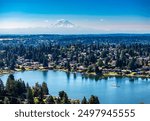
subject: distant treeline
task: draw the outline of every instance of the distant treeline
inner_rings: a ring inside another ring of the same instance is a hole
[[[29,84],[25,84],[21,79],[17,80],[16,81],[14,77],[11,73],[8,77],[6,84],[6,86],[4,86],[3,82],[0,78],[0,103],[3,104],[99,104],[100,102],[97,96],[91,95],[90,99],[88,101],[84,96],[82,100],[82,101],[75,99],[76,100],[70,99],[69,100],[67,93],[63,91],[60,91],[58,95],[59,96],[51,96],[53,95],[49,94],[49,90],[46,83],[44,81],[41,86],[40,84],[36,83],[35,86],[31,87],[30,88]]]
[[[90,35],[44,35],[40,34],[42,35],[0,35],[0,38],[3,39],[5,39],[0,41],[0,45],[14,45],[18,44],[31,45],[36,45],[40,44],[44,42],[50,43],[57,44],[62,46],[72,44],[91,44],[95,43],[104,44],[136,44],[134,43],[143,44],[150,44],[150,34],[114,34],[92,35],[88,34]]]

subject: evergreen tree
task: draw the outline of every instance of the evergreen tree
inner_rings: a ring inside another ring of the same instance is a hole
[[[2,80],[0,78],[0,95],[2,95],[4,91],[4,85]]]
[[[89,104],[100,104],[99,100],[97,96],[91,95],[90,99],[89,100]]]
[[[4,96],[3,98],[4,94],[4,85],[2,80],[0,78],[0,100],[3,100]]]
[[[43,67],[48,67],[48,60],[45,56],[43,59]]]
[[[34,100],[32,90],[29,86],[27,89],[27,103],[30,104],[34,104]]]
[[[68,104],[69,102],[67,93],[63,91],[60,91],[59,94],[60,99],[62,104]]]
[[[88,104],[87,99],[84,97],[81,102],[81,104]]]
[[[70,62],[68,60],[66,67],[69,72],[71,71],[71,69]]]
[[[15,86],[15,82],[14,77],[11,73],[8,77],[6,84],[6,91],[9,95],[14,96],[16,95],[15,90],[16,92]]]
[[[0,61],[0,68],[3,68],[5,65],[3,61]]]
[[[10,62],[10,70],[14,70],[15,68],[15,59],[12,59]]]
[[[33,92],[34,97],[37,97],[38,98],[40,103],[43,103],[43,91],[41,85],[40,85],[37,83],[36,82],[34,89],[33,87],[34,90],[34,94]]]
[[[98,66],[100,67],[104,66],[104,64],[102,60],[100,58],[97,63]]]
[[[100,70],[98,66],[95,66],[95,73],[100,76],[102,75],[102,70]]]
[[[59,94],[60,99],[62,100],[62,99],[65,94],[65,92],[64,91],[60,91]]]
[[[45,103],[48,104],[55,104],[55,102],[52,96],[48,96],[46,99]]]
[[[92,65],[89,65],[87,71],[87,72],[91,73],[89,72],[94,72],[93,67]]]
[[[34,95],[33,93],[34,97],[39,97],[39,96],[41,92],[40,93],[41,89],[40,90],[41,86],[37,83],[39,82],[35,83],[35,85],[33,89],[34,89]]]
[[[70,104],[67,94],[65,95],[64,96],[61,101],[62,104]]]
[[[131,70],[135,70],[137,68],[136,59],[132,59],[132,61],[131,59],[128,65],[128,68]]]
[[[15,81],[15,94],[18,96],[22,96],[23,98],[23,96],[26,91],[26,89],[24,81],[23,82],[20,78],[19,80]]]
[[[48,95],[49,93],[49,91],[46,83],[44,82],[43,81],[42,86],[43,95]]]

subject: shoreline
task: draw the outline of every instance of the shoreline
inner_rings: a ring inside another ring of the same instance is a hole
[[[116,77],[121,77],[136,78],[146,78],[150,79],[150,75],[143,75],[135,74],[137,75],[131,74],[119,74],[116,72],[109,72],[102,75],[101,76],[96,74],[95,72],[87,73],[89,72],[75,71],[70,71],[70,73],[78,73],[88,76],[94,76],[100,78]],[[68,70],[64,69],[57,69],[59,68],[52,69],[48,68],[50,69],[27,69],[23,70],[19,69],[13,70],[0,70],[0,76],[2,76],[6,74],[12,74],[16,72],[32,71],[47,71],[52,70],[56,71],[69,72]]]

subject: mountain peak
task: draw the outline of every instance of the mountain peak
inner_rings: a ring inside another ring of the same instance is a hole
[[[60,28],[71,28],[75,27],[75,25],[69,21],[64,19],[60,19],[62,20],[58,20],[58,22],[53,26]]]

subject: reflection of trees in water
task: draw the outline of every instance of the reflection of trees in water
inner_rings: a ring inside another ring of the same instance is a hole
[[[66,72],[67,79],[69,82],[70,78],[70,72]]]
[[[74,72],[73,75],[74,80],[76,80],[77,76],[76,72],[75,74]]]
[[[136,78],[129,78],[129,82],[134,83],[135,79]]]
[[[119,85],[119,84],[124,83],[126,82],[122,80],[124,79],[122,78],[126,78],[124,77],[119,76],[117,77],[112,77],[116,79],[115,80],[116,85],[120,86]]]
[[[84,80],[97,81],[95,82],[99,81],[103,80],[102,79],[106,81],[108,80],[112,80],[111,79],[115,81],[115,83],[119,85],[119,84],[124,83],[125,83],[125,80],[129,80],[129,82],[134,83],[136,81],[140,81],[138,79],[140,78],[136,77],[138,78],[134,77],[127,77],[119,76],[115,77],[111,76],[110,77],[106,76],[108,77],[103,76],[99,76],[86,74],[80,74],[79,72],[80,75],[83,81]],[[74,80],[78,79],[77,78],[77,74],[79,74],[77,73],[66,72],[67,80],[68,81],[70,81],[71,73],[72,75]],[[144,80],[148,82],[149,80],[149,78],[145,78],[143,77],[142,79],[142,77],[139,79]],[[45,78],[47,76],[47,72],[44,72]]]
[[[43,81],[47,81],[48,77],[47,79],[48,73],[48,71],[43,71],[43,74],[42,72],[44,79]]]
[[[146,80],[144,81],[149,82],[149,78],[141,77],[141,80]]]
[[[103,77],[94,75],[82,74],[81,77],[82,75],[82,80],[86,79],[85,80],[91,79],[89,80],[93,81],[97,81],[95,82],[100,81],[101,81],[101,79],[109,80],[108,79],[108,77]]]
[[[101,78],[99,76],[89,75],[88,78],[94,81],[97,81]]]

